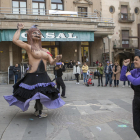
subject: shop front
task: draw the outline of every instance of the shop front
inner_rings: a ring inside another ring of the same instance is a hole
[[[48,49],[53,56],[54,59],[58,54],[62,54],[63,56],[62,61],[67,62],[68,62],[71,60],[79,61],[82,63],[86,61],[90,64],[90,58],[91,52],[89,52],[89,50],[90,42],[94,42],[94,32],[90,31],[71,31],[73,30],[68,31],[48,30],[41,30],[42,36],[42,47]],[[24,63],[28,63],[28,58],[27,54],[25,50],[20,48],[12,43],[12,39],[14,34],[16,31],[16,29],[8,29],[6,30],[0,30],[0,51],[1,51],[5,52],[0,54],[4,56],[1,56],[0,68],[2,67],[4,68],[0,70],[6,71],[9,65],[15,65],[15,63],[20,63],[20,64]],[[26,31],[28,30],[23,30],[22,29],[21,34],[19,39],[25,42],[27,42],[27,35]],[[8,56],[7,57],[9,58],[5,60],[9,62],[6,62],[7,65],[1,65],[5,63],[3,63],[4,57]],[[7,47],[7,50],[4,48]]]

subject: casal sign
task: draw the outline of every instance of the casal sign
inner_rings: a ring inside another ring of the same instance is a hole
[[[63,33],[59,33],[56,37],[55,33],[53,33],[47,32],[45,37],[42,35],[42,38],[49,38],[49,39],[53,38],[51,39],[57,38],[61,38],[66,39],[64,38],[75,39],[79,37],[72,35],[75,33],[66,33],[69,35],[67,36]],[[27,34],[28,33],[24,32],[20,35],[24,38],[27,38]]]

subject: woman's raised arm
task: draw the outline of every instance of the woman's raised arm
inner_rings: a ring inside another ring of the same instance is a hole
[[[21,30],[24,28],[24,24],[20,23],[19,22],[17,26],[18,28],[18,29],[15,33],[13,37],[13,43],[18,46],[26,50],[27,51],[32,47],[28,44],[20,40],[19,39]]]

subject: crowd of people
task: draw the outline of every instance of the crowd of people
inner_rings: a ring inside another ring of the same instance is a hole
[[[73,66],[73,74],[75,75],[76,79],[76,84],[79,84],[79,77],[81,73],[83,76],[83,83],[84,85],[87,84],[87,81],[89,77],[89,75],[93,74],[93,76],[97,76],[98,78],[98,87],[100,86],[105,87],[109,85],[110,87],[114,86],[112,87],[118,87],[119,85],[120,77],[121,67],[117,61],[114,64],[110,61],[111,62],[107,61],[107,62],[105,66],[105,68],[102,63],[97,60],[98,64],[97,62],[97,68],[96,72],[90,71],[88,65],[87,66],[86,61],[83,65],[81,69],[80,70],[80,65],[79,67],[78,62],[75,63],[77,64]],[[134,65],[133,60],[129,66],[127,66],[127,71],[130,71],[134,69]],[[103,86],[103,75],[105,75],[105,83]],[[125,80],[123,83],[123,87],[125,87],[125,82],[126,84]],[[128,87],[130,87],[130,83],[128,80]],[[113,83],[114,80],[114,85]]]

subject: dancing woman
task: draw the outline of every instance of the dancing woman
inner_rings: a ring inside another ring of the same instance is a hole
[[[42,113],[43,107],[43,105],[48,108],[53,109],[59,108],[65,104],[63,100],[60,97],[59,91],[54,87],[55,85],[50,79],[46,71],[46,65],[48,61],[51,65],[53,65],[62,58],[62,55],[58,55],[55,59],[52,59],[51,55],[47,49],[42,48],[41,43],[41,37],[42,35],[39,29],[34,24],[27,32],[27,36],[28,44],[19,40],[21,30],[24,28],[24,25],[21,23],[18,24],[18,29],[15,34],[13,38],[13,43],[22,48],[25,49],[28,55],[29,61],[29,71],[23,79],[22,79],[13,86],[14,90],[13,91],[13,95],[8,96],[4,96],[5,100],[9,103],[10,106],[15,105],[22,109],[22,111],[26,111],[27,110],[29,106],[29,102],[32,100],[36,100],[35,107],[35,115],[39,117],[40,118],[45,117],[48,115]]]
[[[135,52],[135,56],[134,61],[135,69],[131,70],[133,71],[127,72],[127,67],[130,63],[130,59],[124,60],[123,64],[125,65],[122,67],[120,79],[121,81],[125,81],[129,80],[131,83],[131,87],[134,91],[133,107],[133,126],[135,131],[140,138],[140,50],[137,50],[136,48]]]

